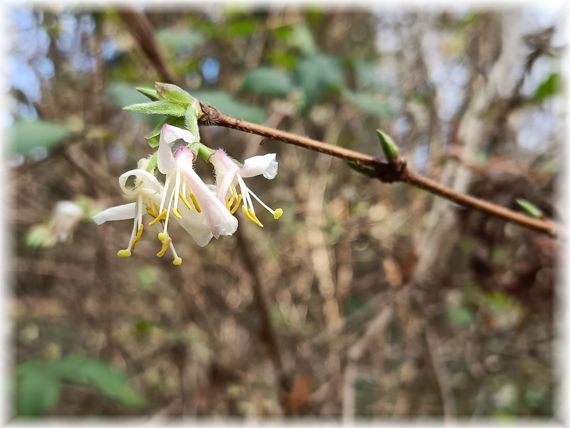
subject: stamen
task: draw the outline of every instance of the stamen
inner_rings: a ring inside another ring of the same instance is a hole
[[[144,227],[145,226],[141,223],[139,227],[136,235],[133,241],[131,246],[131,250],[134,251],[137,243],[140,239],[142,235]]]
[[[255,224],[262,228],[264,227],[262,223],[260,221],[255,215],[255,214],[252,209],[246,209],[245,206],[242,206],[242,210],[243,212],[246,216],[249,219]]]
[[[183,193],[179,193],[179,196],[180,198],[190,211],[191,210],[193,209],[191,204],[189,202],[185,197]]]
[[[182,258],[179,257],[176,251],[172,242],[171,240],[170,245],[170,247],[174,256],[173,262],[173,265],[177,266],[181,265],[182,261]]]
[[[176,208],[173,210],[172,211],[176,217],[177,216],[178,218],[182,218],[182,215],[179,209],[177,208]]]
[[[173,194],[174,202],[173,209],[175,212],[178,208],[180,190],[181,186],[180,183],[181,179],[180,175],[180,171],[178,170],[177,172],[175,186]]]
[[[190,197],[198,213],[201,213],[201,208],[198,202],[196,195],[192,192],[190,192]]]
[[[162,241],[162,247],[160,251],[156,253],[157,258],[158,257],[162,257],[168,249],[169,248],[172,241],[170,238],[166,239],[167,240]]]
[[[124,258],[125,257],[130,257],[131,255],[131,251],[128,249],[122,249],[117,252],[117,256],[120,257]]]
[[[167,214],[167,210],[165,208],[163,211],[150,222],[149,221],[149,225],[153,225],[157,223],[159,221],[161,221],[165,219]]]
[[[226,201],[226,208],[229,210],[235,200],[236,196],[236,193],[232,193],[230,199]]]
[[[273,215],[276,220],[280,218],[283,213],[283,209],[279,208],[275,210],[272,209],[267,205],[254,193],[251,190],[247,189],[249,190],[249,194],[253,196],[261,205]]]
[[[168,175],[165,182],[162,198],[161,199],[161,203],[159,208],[159,212],[162,212],[166,200],[166,196],[168,192],[171,179],[171,177],[172,176]]]
[[[240,204],[242,200],[242,197],[241,193],[238,197],[238,198],[235,205],[230,211],[231,214],[234,214],[237,210],[238,209]]]
[[[156,215],[152,209],[152,208],[147,207],[146,210],[149,215],[155,219],[156,217]]]

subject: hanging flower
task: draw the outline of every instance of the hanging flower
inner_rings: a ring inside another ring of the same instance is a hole
[[[126,197],[135,200],[134,202],[109,208],[97,214],[93,218],[94,222],[100,225],[108,221],[134,219],[133,228],[127,248],[119,250],[117,254],[120,257],[130,257],[141,237],[144,229],[143,217],[147,214],[154,218],[148,225],[153,225],[160,221],[159,212],[159,207],[163,197],[164,189],[155,176],[143,169],[137,168],[126,172],[119,177],[119,184]],[[192,237],[199,246],[207,245],[212,236],[207,225],[197,213],[183,208],[184,217],[177,218],[178,222]],[[161,258],[170,247],[174,257],[173,264],[177,266],[182,263],[182,259],[178,255],[172,242],[163,242],[162,249],[156,254]],[[143,167],[144,160],[138,164]]]
[[[200,214],[204,225],[208,227],[209,231],[216,239],[224,235],[231,235],[237,230],[238,222],[196,173],[193,168],[194,152],[186,147],[179,148],[173,156],[171,145],[176,140],[181,139],[190,144],[196,141],[194,136],[188,131],[165,124],[161,131],[157,160],[158,168],[161,173],[165,174],[165,190],[162,195],[157,217],[164,221],[164,230],[158,234],[158,238],[163,244],[171,239],[168,233],[168,225],[171,214],[183,220],[186,214],[180,211],[180,207],[185,207],[186,210]]]
[[[211,155],[210,160],[214,167],[216,176],[216,195],[220,201],[225,202],[227,208],[232,214],[236,212],[242,202],[242,210],[246,217],[258,226],[263,227],[263,225],[257,217],[253,206],[252,197],[258,201],[260,205],[270,212],[275,219],[279,219],[284,212],[280,207],[274,210],[267,205],[252,191],[245,184],[244,178],[247,178],[261,175],[270,180],[274,179],[278,171],[278,164],[275,153],[252,157],[245,160],[243,166],[238,165],[232,158],[227,155],[223,149],[218,149]]]

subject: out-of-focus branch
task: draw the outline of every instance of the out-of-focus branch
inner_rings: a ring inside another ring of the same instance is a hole
[[[370,323],[362,337],[355,343],[350,348],[348,352],[348,359],[344,374],[343,398],[342,411],[342,418],[344,422],[349,422],[353,421],[355,414],[355,383],[357,376],[357,364],[369,348],[374,342],[377,337],[382,336],[392,320],[394,312],[392,306],[386,306]]]
[[[173,74],[165,61],[154,35],[154,29],[151,22],[144,14],[129,6],[122,6],[118,13],[121,18],[124,22],[133,37],[162,80],[169,83],[177,83]]]
[[[263,285],[258,270],[257,266],[251,253],[250,246],[247,238],[242,229],[237,234],[238,245],[240,249],[239,253],[247,270],[251,276],[251,283],[255,306],[260,318],[260,334],[262,341],[266,344],[274,369],[277,382],[278,396],[282,410],[286,412],[286,393],[288,385],[287,377],[283,368],[281,353],[276,332],[272,323],[268,306],[263,290]]]

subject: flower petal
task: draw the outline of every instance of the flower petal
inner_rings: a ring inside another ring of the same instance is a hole
[[[244,178],[257,176],[262,174],[266,179],[273,179],[277,175],[278,169],[278,165],[275,152],[261,156],[256,156],[249,158],[244,161],[244,166],[239,170],[239,174]]]
[[[108,221],[113,221],[131,219],[135,218],[136,208],[136,203],[131,203],[108,208],[100,212],[92,217],[92,219],[95,223],[99,225],[104,223]]]
[[[176,218],[178,223],[188,232],[196,243],[198,245],[202,247],[206,246],[210,241],[213,236],[207,223],[204,216],[193,210],[189,210],[184,204],[180,207],[183,218]]]
[[[157,157],[157,164],[158,168],[161,173],[166,174],[170,172],[175,170],[176,166],[176,162],[169,143],[176,140],[169,141],[169,133],[168,131],[169,125],[165,124],[162,128],[160,135],[160,139]]]
[[[190,131],[167,124],[164,124],[161,131],[161,136],[169,145],[179,139],[184,140],[188,145],[197,141],[194,136]]]
[[[119,178],[119,184],[124,194],[129,197],[133,197],[142,191],[145,193],[150,195],[155,194],[160,194],[162,191],[162,186],[154,175],[147,171],[140,169],[133,169],[122,174]],[[134,187],[127,187],[127,180],[133,175],[135,178]]]
[[[231,185],[234,180],[239,168],[222,149],[219,149],[209,158],[214,167],[216,180],[216,196],[222,201],[224,201],[229,191]]]
[[[209,227],[211,232],[216,239],[223,235],[231,235],[237,230],[238,222],[236,218],[228,211],[223,203],[212,193],[208,187],[196,173],[190,164],[179,165],[188,180],[192,190],[195,194],[198,201],[201,207],[202,213]]]

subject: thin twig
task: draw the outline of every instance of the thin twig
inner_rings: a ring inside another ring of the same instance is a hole
[[[477,210],[486,214],[494,216],[529,229],[544,233],[554,237],[558,236],[558,229],[555,223],[549,220],[537,219],[481,199],[451,190],[428,178],[419,175],[410,170],[403,159],[396,163],[388,163],[369,155],[284,131],[245,121],[236,119],[220,112],[212,106],[201,103],[202,110],[204,114],[200,121],[202,125],[211,126],[220,126],[255,134],[274,140],[298,146],[352,162],[370,170],[369,175],[387,183],[396,182],[407,183],[442,197],[464,207]]]
[[[348,357],[344,377],[342,413],[342,418],[345,423],[354,420],[356,403],[355,383],[357,378],[358,364],[361,359],[372,344],[378,345],[375,341],[376,338],[382,336],[392,320],[394,312],[392,306],[386,306],[370,323],[362,337],[351,346],[348,351]]]
[[[448,373],[447,368],[440,354],[441,349],[437,333],[431,328],[429,323],[426,323],[425,328],[425,335],[427,346],[436,380],[438,384],[440,396],[442,403],[445,422],[454,422],[456,415],[456,407],[453,389]]]

